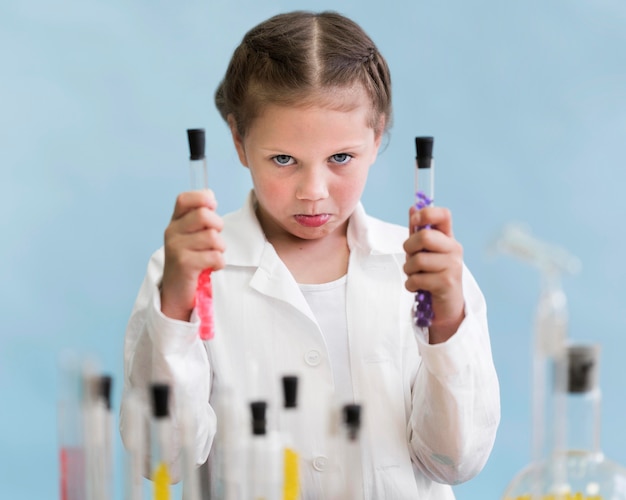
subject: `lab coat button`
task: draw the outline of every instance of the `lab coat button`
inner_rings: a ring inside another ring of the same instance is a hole
[[[315,350],[309,350],[305,355],[305,361],[308,365],[313,366],[317,366],[320,364],[321,360],[321,356],[319,351]]]
[[[328,460],[327,457],[323,456],[319,456],[314,458],[313,462],[313,466],[317,471],[322,472],[326,470],[328,464]]]

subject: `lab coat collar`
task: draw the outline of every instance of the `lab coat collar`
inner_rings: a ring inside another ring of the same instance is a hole
[[[396,237],[390,233],[390,224],[384,222],[367,214],[361,202],[359,202],[354,211],[349,221],[348,232],[348,244],[351,252],[357,250],[360,254],[365,256],[374,255],[395,255],[402,251],[398,246],[398,242]]]
[[[251,288],[263,294],[292,305],[315,323],[315,318],[290,271],[278,256],[273,246],[267,240],[256,215],[256,198],[252,190],[248,196],[246,202],[241,209],[224,217],[224,228],[223,232],[226,248],[225,259],[228,267],[242,267],[255,268],[249,283]]]

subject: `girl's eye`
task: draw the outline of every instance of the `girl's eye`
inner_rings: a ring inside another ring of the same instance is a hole
[[[277,155],[272,158],[275,163],[280,166],[287,166],[293,164],[293,159],[291,156],[287,155]]]
[[[331,159],[334,163],[342,165],[349,163],[349,162],[352,158],[353,157],[349,154],[345,153],[341,153],[333,155],[332,155]]]

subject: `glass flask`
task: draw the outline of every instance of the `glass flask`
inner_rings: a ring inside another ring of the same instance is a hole
[[[516,475],[503,494],[503,500],[626,500],[626,468],[606,458],[602,453],[600,437],[600,412],[601,394],[599,384],[599,346],[595,344],[571,344],[565,347],[562,356],[555,357],[553,380],[553,419],[551,430],[548,434],[551,449],[542,460],[533,462]]]

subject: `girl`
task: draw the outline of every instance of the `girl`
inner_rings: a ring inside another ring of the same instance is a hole
[[[228,387],[244,402],[262,397],[279,407],[279,379],[286,373],[300,374],[300,410],[303,431],[294,437],[302,460],[301,498],[323,499],[323,485],[334,456],[327,437],[332,402],[360,402],[365,416],[361,435],[362,488],[365,499],[453,499],[452,485],[471,479],[483,468],[491,450],[499,421],[499,388],[491,356],[484,298],[463,262],[461,245],[454,239],[450,212],[442,207],[410,208],[408,227],[431,227],[416,232],[369,217],[359,201],[384,135],[391,123],[391,85],[387,62],[358,24],[334,12],[294,12],[275,16],[249,31],[234,53],[214,101],[228,126],[240,161],[250,172],[253,188],[241,210],[220,218],[214,193],[200,190],[179,195],[164,237],[164,247],[153,255],[128,325],[125,346],[125,389],[143,388],[156,379],[169,382],[175,389],[175,398],[192,400],[197,465],[212,459],[211,448],[217,425],[213,402],[220,387]],[[213,268],[215,338],[206,344],[199,340],[193,300],[200,271]],[[411,310],[417,289],[430,290],[435,319],[427,330],[414,327]],[[124,403],[120,428],[124,438]]]

